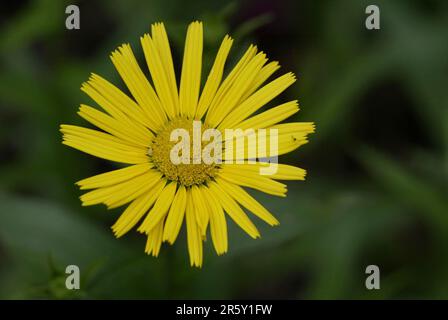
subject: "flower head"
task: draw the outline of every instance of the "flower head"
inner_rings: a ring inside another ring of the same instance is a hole
[[[103,159],[126,164],[126,167],[94,176],[77,182],[80,190],[90,190],[81,196],[82,205],[105,204],[109,209],[128,205],[112,227],[115,236],[121,237],[134,227],[147,237],[145,252],[157,256],[163,242],[174,243],[185,220],[191,266],[201,267],[203,258],[203,242],[209,232],[217,254],[223,254],[228,251],[227,215],[254,239],[261,235],[242,207],[274,227],[279,223],[273,215],[250,195],[243,187],[255,189],[272,195],[285,197],[287,186],[276,180],[304,180],[305,169],[275,163],[275,170],[269,170],[272,163],[266,162],[266,158],[274,159],[279,155],[290,152],[307,142],[307,135],[315,130],[313,123],[279,123],[299,111],[297,101],[290,101],[262,112],[261,108],[295,82],[294,74],[287,73],[266,84],[267,79],[280,67],[277,62],[268,62],[265,54],[252,45],[228,74],[224,77],[224,69],[233,41],[229,36],[225,36],[204,85],[201,91],[203,31],[201,22],[193,22],[188,26],[179,87],[176,80],[169,41],[163,24],[158,23],[151,25],[151,35],[146,34],[140,39],[152,83],[147,78],[140,67],[129,44],[121,45],[111,56],[112,62],[132,95],[129,96],[101,76],[94,74],[81,87],[104,111],[82,104],[77,114],[101,130],[95,130],[72,125],[60,125],[64,144]],[[226,135],[228,129],[238,129],[242,134]],[[207,155],[216,161],[207,161]],[[178,155],[181,159],[173,160]]]

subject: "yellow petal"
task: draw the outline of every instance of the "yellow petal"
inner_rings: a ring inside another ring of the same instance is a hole
[[[179,97],[180,114],[192,118],[194,117],[199,95],[201,78],[202,59],[203,39],[203,31],[201,22],[196,21],[190,24],[187,31],[182,68]]]
[[[115,86],[100,76],[92,73],[88,81],[82,85],[81,90],[91,97],[94,101],[113,117],[127,126],[131,127],[138,131],[145,131],[145,127],[155,130],[157,127],[157,122],[147,115],[137,103]]]
[[[269,127],[289,117],[299,111],[297,100],[295,100],[280,105],[258,114],[243,121],[238,124],[236,128],[247,129],[251,128],[255,130],[257,129]]]
[[[242,186],[248,187],[270,194],[282,197],[285,197],[287,192],[286,185],[271,179],[266,176],[262,176],[255,172],[243,172],[233,168],[230,166],[224,166],[220,171],[220,177],[224,179],[228,182],[236,184]]]
[[[269,128],[278,130],[278,152],[273,152],[269,151],[273,156],[276,153],[279,155],[287,153],[292,151],[308,142],[307,136],[315,131],[314,123],[310,122],[298,122],[292,123],[278,124]],[[270,141],[266,144],[270,146]]]
[[[280,66],[277,61],[272,61],[264,66],[257,75],[252,82],[248,88],[240,99],[240,103],[247,99],[250,95],[258,89],[272,74],[280,68]]]
[[[153,165],[149,163],[145,163],[143,164],[139,164],[126,167],[121,169],[115,170],[100,174],[81,180],[75,183],[80,187],[81,190],[90,189],[109,186],[124,182],[142,174],[150,170]]]
[[[147,237],[147,241],[145,249],[145,252],[154,256],[155,257],[157,257],[160,251],[161,246],[162,244],[163,224],[163,220],[162,220],[150,231]]]
[[[105,133],[81,127],[69,125],[61,125],[60,130],[63,134],[63,144],[67,145],[79,150],[101,158],[113,161],[131,164],[135,164],[148,162],[147,149],[142,147],[133,146],[120,139]]]
[[[279,134],[290,134],[298,136],[302,134],[305,135],[312,133],[315,131],[315,126],[313,122],[290,122],[288,123],[284,123],[275,125],[270,127],[272,129],[277,129],[279,132]]]
[[[147,64],[155,87],[159,98],[161,102],[161,105],[168,117],[172,119],[177,115],[177,103],[178,99],[177,94],[172,92],[172,88],[170,85],[168,76],[163,65],[162,60],[156,47],[156,45],[152,38],[147,34],[140,38],[141,43],[144,53]]]
[[[228,245],[227,226],[226,220],[223,209],[219,202],[209,190],[207,187],[204,187],[203,192],[205,195],[209,205],[210,209],[210,228],[212,241],[216,251],[218,255],[226,253],[228,249]]]
[[[165,179],[161,179],[150,191],[148,191],[137,198],[130,204],[120,216],[119,218],[112,227],[115,235],[118,238],[122,236],[135,226],[154,203],[160,194],[164,187],[166,183]]]
[[[307,134],[314,132],[314,123],[286,123],[269,127],[264,130],[248,128],[244,130],[241,130],[239,135],[235,129],[233,136],[225,134],[224,141],[224,147],[223,158],[227,164],[229,162],[235,162],[242,159],[259,158],[261,159],[266,158],[273,157],[287,153],[307,143],[308,143]]]
[[[82,104],[79,110],[78,114],[83,118],[88,121],[92,124],[101,129],[133,145],[148,147],[154,135],[148,130],[141,131],[133,129],[133,126],[127,126],[122,122],[112,117],[89,106]]]
[[[226,117],[221,123],[218,128],[220,129],[231,128],[236,127],[238,123],[245,119],[259,109],[278,95],[296,81],[295,77],[292,73],[288,73],[269,83],[258,90],[226,116]]]
[[[224,179],[217,178],[216,181],[222,189],[226,192],[235,200],[247,209],[263,220],[267,223],[272,226],[279,224],[278,220],[265,208],[245,191],[244,189],[237,185],[226,182]]]
[[[138,230],[139,232],[148,234],[167,214],[173,200],[176,190],[177,182],[170,182],[164,189],[151,210],[141,225]]]
[[[211,70],[208,77],[200,98],[196,112],[195,117],[196,119],[200,119],[203,117],[211,103],[220,85],[224,70],[225,63],[233,42],[233,39],[226,35],[223,40],[218,52]]]
[[[83,206],[88,206],[102,203],[106,204],[110,208],[115,208],[130,202],[152,188],[160,179],[161,175],[158,171],[150,169],[143,174],[129,180],[106,187],[102,187],[86,193],[81,196],[80,198],[82,202]]]
[[[219,184],[215,182],[211,182],[209,185],[209,189],[220,203],[223,208],[227,213],[235,222],[238,225],[247,233],[253,238],[261,237],[257,229],[238,204],[221,188]]]
[[[204,197],[204,195],[202,191],[202,187],[198,187],[197,185],[193,185],[191,188],[191,192],[192,198],[195,204],[194,209],[196,213],[197,220],[199,227],[200,227],[202,236],[205,237],[208,223],[209,221],[209,209]]]
[[[166,220],[163,235],[163,241],[167,241],[171,244],[174,243],[178,235],[184,218],[186,208],[187,194],[186,189],[182,184],[178,189],[173,201],[169,212]]]
[[[178,92],[176,79],[171,51],[167,34],[163,23],[156,23],[151,26],[152,34],[152,38],[154,42],[157,49],[158,49],[162,64],[166,74],[171,94],[174,98],[175,107],[176,115],[179,114],[179,109]]]
[[[217,109],[217,106],[220,105],[223,98],[227,93],[234,83],[240,74],[256,54],[257,50],[257,46],[250,45],[246,52],[229,74],[223,82],[219,88],[207,112],[206,118],[206,122],[210,124],[214,125],[215,122],[219,121],[219,114],[220,110]]]
[[[301,168],[289,165],[283,164],[272,164],[276,166],[276,172],[272,174],[265,176],[272,179],[281,180],[304,180],[306,175],[306,170]],[[250,172],[256,175],[261,173],[261,168],[268,168],[271,164],[265,162],[255,162],[257,163],[231,164],[223,164],[222,166],[232,171],[237,172]]]
[[[139,105],[141,107],[148,117],[154,120],[157,130],[164,124],[167,118],[160,101],[149,82],[140,68],[129,44],[124,44],[111,54],[111,59],[120,75]]]
[[[186,215],[187,237],[187,242],[191,266],[201,267],[203,259],[203,253],[202,238],[199,226],[198,227],[196,216],[195,214],[193,201],[191,196],[191,192],[188,192],[187,198]]]
[[[235,79],[233,84],[223,97],[221,101],[217,104],[216,109],[214,113],[214,118],[210,119],[211,120],[210,124],[215,126],[228,114],[236,107],[238,102],[264,64],[267,61],[266,56],[263,52],[260,52],[246,65],[236,79]],[[231,128],[230,126],[225,128]]]

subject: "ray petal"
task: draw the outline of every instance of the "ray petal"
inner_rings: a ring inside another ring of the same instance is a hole
[[[163,240],[167,241],[171,244],[174,243],[179,233],[181,226],[183,222],[186,208],[187,194],[186,189],[183,185],[179,186],[179,187],[175,196],[169,212],[166,220],[163,235]]]
[[[111,59],[120,75],[139,105],[149,118],[154,119],[155,124],[157,129],[164,124],[167,119],[166,115],[160,101],[151,85],[139,66],[135,57],[129,44],[124,44],[111,54]]]
[[[201,232],[199,227],[197,221],[194,209],[194,205],[193,200],[191,194],[191,190],[188,190],[187,198],[186,215],[187,237],[187,242],[191,266],[201,267],[203,260],[203,249]]]
[[[194,117],[199,95],[201,79],[202,58],[203,40],[203,31],[201,22],[196,21],[190,24],[187,31],[182,68],[179,97],[180,114],[192,118]]]
[[[160,194],[164,187],[166,182],[163,178],[150,190],[140,196],[133,201],[124,211],[119,218],[112,227],[112,229],[116,237],[118,238],[122,236],[135,226],[154,203]]]
[[[196,119],[201,119],[204,115],[209,107],[220,85],[224,70],[225,63],[233,42],[233,39],[226,35],[220,47],[211,70],[208,77],[200,98],[196,111],[195,116]]]
[[[124,168],[111,171],[100,174],[81,180],[75,183],[80,187],[81,190],[91,189],[110,186],[129,180],[144,173],[148,171],[152,168],[152,164],[148,163],[139,164],[130,166]]]
[[[247,99],[250,95],[258,89],[272,74],[280,68],[280,64],[276,61],[272,61],[264,66],[256,76],[250,85],[239,100],[240,103]]]
[[[138,230],[139,232],[148,234],[158,223],[164,219],[167,214],[169,210],[175,195],[177,183],[175,182],[170,182],[164,189],[151,210],[141,225]]]
[[[177,103],[178,99],[177,94],[173,92],[170,82],[158,50],[155,43],[148,33],[140,38],[141,43],[150,73],[159,98],[161,102],[161,106],[169,118],[173,119],[177,114]]]
[[[235,222],[239,226],[254,239],[260,237],[259,232],[255,226],[247,216],[245,212],[241,208],[219,185],[219,184],[215,182],[211,182],[209,185],[209,189],[220,203],[223,208],[227,213]]]
[[[131,164],[135,164],[148,162],[147,152],[146,148],[131,145],[120,139],[109,134],[94,130],[72,125],[62,125],[60,130],[63,134],[63,144],[67,145],[84,152],[102,158],[113,161]]]
[[[287,73],[264,86],[258,90],[228,114],[218,127],[219,129],[228,128],[233,128],[240,122],[255,112],[278,95],[295,82],[296,80],[295,76],[291,73]]]
[[[153,137],[151,131],[147,130],[137,130],[132,126],[127,126],[122,122],[96,109],[86,105],[81,104],[78,114],[83,118],[88,121],[92,124],[101,129],[131,144],[146,147],[148,147],[150,142]]]
[[[286,185],[271,179],[265,176],[260,176],[258,172],[243,172],[233,168],[229,166],[224,166],[220,171],[220,177],[228,182],[247,187],[251,188],[270,194],[282,197],[286,197]]]
[[[272,226],[279,224],[278,220],[265,208],[245,191],[245,190],[238,185],[229,183],[222,179],[218,178],[217,177],[216,181],[231,197],[247,209],[263,220],[267,223]]]
[[[214,117],[210,119],[210,124],[214,126],[218,125],[225,117],[228,114],[235,108],[237,107],[238,102],[251,83],[267,60],[266,55],[262,52],[260,52],[252,59],[249,62],[241,71],[241,73],[235,78],[234,82],[227,92],[223,96],[221,100],[216,106],[216,109],[214,113]],[[225,128],[231,128],[230,126]]]
[[[145,247],[145,251],[147,254],[151,254],[152,256],[157,257],[160,251],[161,246],[162,244],[162,240],[164,221],[162,220],[157,223],[157,224],[149,233],[147,236],[147,242]]]
[[[218,200],[214,197],[213,193],[209,191],[208,187],[204,187],[202,190],[204,196],[208,201],[210,209],[210,229],[212,241],[216,251],[218,255],[226,253],[228,249],[228,245],[227,224],[225,216],[223,209]]]
[[[157,49],[158,49],[162,64],[168,79],[168,83],[175,105],[176,115],[179,114],[179,110],[178,91],[176,79],[171,51],[169,42],[167,34],[163,23],[156,23],[151,26],[152,34],[152,38],[154,42]]]
[[[251,128],[255,130],[256,129],[269,127],[291,116],[299,111],[297,100],[287,102],[256,115],[245,120],[236,125],[237,128],[246,129]]]
[[[257,47],[251,44],[242,57],[228,75],[220,86],[213,99],[210,106],[207,111],[206,118],[206,122],[213,125],[219,121],[219,113],[221,111],[216,108],[221,102],[223,98],[231,88],[235,81],[247,65],[253,58],[257,52]]]
[[[132,179],[106,187],[102,187],[88,192],[82,195],[80,198],[82,202],[83,206],[88,206],[102,203],[106,204],[110,208],[118,207],[132,201],[137,198],[142,194],[151,189],[160,179],[161,175],[158,171],[150,169],[146,172]]]
[[[157,127],[157,122],[146,114],[142,108],[132,99],[119,89],[108,81],[97,74],[92,73],[88,81],[81,86],[81,90],[91,97],[97,104],[113,117],[127,126],[131,127],[138,131],[143,132],[146,127],[154,131]]]
[[[222,167],[229,168],[225,170],[238,171],[251,172],[256,175],[257,174],[262,174],[262,170],[270,167],[271,166],[275,166],[275,172],[266,176],[272,179],[279,180],[304,180],[306,175],[306,170],[301,168],[290,165],[282,164],[271,164],[267,162],[260,162],[253,163],[233,164],[223,164]]]

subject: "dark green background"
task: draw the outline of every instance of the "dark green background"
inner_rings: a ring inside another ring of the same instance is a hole
[[[381,10],[381,31],[369,31],[364,27],[365,9],[372,1],[245,1],[241,2],[160,0],[156,1],[78,1],[81,11],[81,30],[65,30],[65,1],[41,0],[2,3],[0,31],[0,298],[369,298],[448,298],[448,204],[447,200],[448,100],[448,9],[446,1],[373,1]],[[279,217],[281,227],[268,228],[254,218],[262,233],[262,239],[253,241],[232,223],[230,230],[230,252],[222,257],[215,256],[210,239],[206,243],[204,267],[200,270],[189,267],[184,230],[174,247],[164,245],[159,259],[144,255],[145,239],[134,231],[116,241],[110,229],[121,210],[107,211],[104,206],[81,207],[74,181],[115,168],[112,164],[63,146],[58,128],[60,123],[87,124],[75,115],[79,103],[92,103],[78,88],[91,72],[99,73],[124,87],[109,59],[110,52],[123,42],[130,42],[140,59],[139,37],[149,30],[150,22],[165,21],[179,71],[186,26],[193,19],[203,19],[205,28],[205,71],[209,68],[222,38],[228,31],[236,40],[231,53],[231,65],[253,41],[274,60],[280,60],[281,72],[294,71],[299,79],[277,102],[298,98],[302,109],[293,120],[316,122],[317,130],[309,144],[282,158],[284,162],[298,165],[309,170],[306,182],[288,182],[289,191],[286,200],[258,194],[257,198]],[[81,291],[66,291],[64,270],[67,264],[80,265],[82,276]],[[381,270],[381,290],[367,291],[364,285],[366,265],[377,264]]]

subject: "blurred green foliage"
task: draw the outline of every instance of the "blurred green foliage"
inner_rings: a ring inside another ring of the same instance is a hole
[[[353,0],[329,1],[248,1],[236,2],[167,0],[137,1],[78,1],[81,11],[81,30],[65,30],[65,1],[37,0],[2,4],[0,49],[0,298],[13,298],[350,298],[448,298],[448,212],[447,189],[448,165],[448,89],[448,5],[446,1],[375,1],[381,10],[381,31],[369,31],[364,28],[365,8],[371,2]],[[109,227],[120,214],[120,210],[107,211],[103,206],[81,208],[73,181],[115,168],[110,164],[62,146],[58,127],[60,123],[84,124],[76,115],[77,105],[90,101],[78,89],[92,71],[121,83],[108,58],[109,53],[122,42],[130,42],[141,58],[138,40],[153,21],[164,21],[169,33],[176,62],[181,61],[186,24],[193,19],[202,19],[205,24],[204,70],[208,71],[222,37],[228,32],[237,39],[231,54],[234,63],[250,42],[256,43],[272,59],[281,61],[283,71],[297,72],[299,81],[281,97],[282,101],[298,98],[302,109],[294,120],[316,122],[317,130],[309,144],[281,160],[304,167],[309,173],[306,182],[290,182],[287,199],[278,199],[257,193],[256,197],[280,218],[280,227],[268,228],[257,221],[263,237],[255,242],[232,225],[230,229],[230,252],[221,258],[215,255],[210,241],[206,242],[205,264],[202,270],[189,268],[184,233],[173,247],[164,246],[158,259],[146,256],[143,251],[145,240],[134,232],[119,240],[114,239]],[[81,291],[65,290],[65,268],[69,263],[81,266]],[[365,290],[365,267],[374,263],[381,268],[381,290]]]

